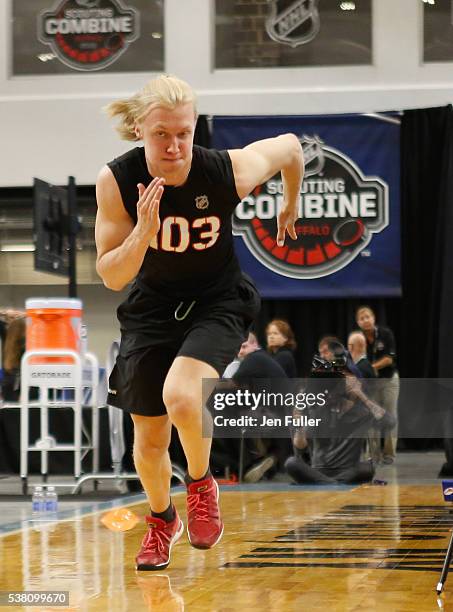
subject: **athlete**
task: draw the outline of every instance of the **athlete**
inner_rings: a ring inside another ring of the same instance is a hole
[[[127,299],[117,308],[121,331],[120,351],[109,381],[109,403],[130,413],[134,422],[134,461],[152,511],[146,518],[148,528],[136,560],[137,570],[159,570],[168,566],[172,546],[183,533],[183,525],[170,498],[171,465],[168,450],[172,425],[176,426],[187,460],[187,530],[190,543],[196,548],[211,549],[220,539],[224,530],[218,504],[218,487],[209,470],[212,423],[202,401],[202,380],[219,377],[238,351],[259,308],[259,296],[252,282],[242,275],[234,251],[230,218],[237,204],[257,186],[281,171],[284,190],[284,201],[277,220],[277,245],[283,247],[286,233],[294,239],[303,166],[302,148],[296,135],[287,134],[253,143],[241,149],[225,151],[209,150],[192,144],[197,116],[195,94],[188,84],[172,76],[159,76],[130,98],[113,102],[107,108],[110,115],[119,118],[118,130],[123,139],[143,142],[144,147],[136,147],[110,162],[100,170],[97,182],[98,211],[96,220],[97,270],[106,287],[119,291],[133,280]]]

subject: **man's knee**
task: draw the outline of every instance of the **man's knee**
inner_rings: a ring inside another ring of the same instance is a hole
[[[159,441],[148,440],[136,437],[133,448],[133,452],[134,460],[143,460],[149,462],[150,464],[158,462],[168,451],[168,444],[164,444]]]
[[[336,479],[340,482],[346,484],[359,484],[372,481],[374,477],[375,472],[375,468],[371,462],[362,462],[336,475]]]
[[[284,468],[286,471],[296,482],[300,482],[302,480],[301,475],[301,464],[303,461],[300,457],[291,456],[285,461]]]
[[[181,386],[165,385],[163,392],[163,398],[167,411],[169,417],[171,421],[177,428],[194,422],[199,412],[201,415],[201,401],[198,395],[189,388],[184,388]]]
[[[159,427],[148,418],[142,418],[140,419],[134,418],[134,457],[152,460],[157,460],[168,451],[170,440],[170,425]]]
[[[392,413],[390,410],[386,410],[382,418],[378,423],[381,429],[383,435],[388,435],[391,431],[396,426],[398,422],[396,413]]]

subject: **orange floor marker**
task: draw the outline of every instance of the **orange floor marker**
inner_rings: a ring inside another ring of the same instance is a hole
[[[109,511],[101,517],[101,523],[107,528],[113,531],[120,532],[129,530],[134,528],[139,521],[138,515],[126,508],[120,508]]]

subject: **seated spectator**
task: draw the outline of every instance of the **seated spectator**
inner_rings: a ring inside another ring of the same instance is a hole
[[[25,350],[25,317],[20,318],[13,318],[7,330],[3,353],[3,367],[2,396],[5,401],[18,401],[20,393],[20,365],[22,356]]]
[[[342,353],[338,348],[330,361],[316,355],[311,372],[315,387],[322,381],[322,387],[329,386],[325,404],[308,410],[310,417],[321,419],[322,428],[297,427],[293,440],[294,456],[287,460],[285,466],[289,475],[299,484],[359,483],[371,481],[375,472],[373,464],[360,461],[364,437],[372,424],[385,428],[393,427],[393,418],[381,407],[367,397],[362,390],[360,381],[349,369],[347,352],[342,346]],[[309,439],[311,444],[311,465],[308,465],[301,454],[308,445]]]
[[[251,361],[256,361],[257,357],[260,361],[262,353],[257,353],[257,351],[263,351],[254,332],[250,331],[246,340],[242,344],[236,357],[226,368],[222,376],[223,379],[231,379],[242,364],[245,357],[250,354],[255,353],[255,358]],[[270,372],[270,377],[272,378],[276,370],[272,364]],[[269,361],[266,356],[262,364],[265,368]],[[280,368],[278,370],[279,374],[281,374]],[[244,373],[244,366],[242,370]]]
[[[242,345],[238,354],[239,366],[231,378],[237,383],[241,383],[245,381],[254,379],[281,378],[286,378],[286,374],[284,369],[278,361],[273,359],[260,345],[255,334],[250,332],[248,338]]]
[[[7,326],[16,319],[25,317],[25,310],[19,310],[11,308],[7,308],[5,309],[0,309],[0,321],[4,322]]]
[[[239,358],[239,356],[237,356],[233,361],[228,364],[222,376],[223,379],[231,379],[232,377],[239,367],[241,362]]]
[[[297,377],[297,368],[293,353],[297,346],[292,329],[286,321],[278,319],[273,319],[267,326],[265,331],[267,343],[267,349],[273,358],[278,362],[285,372],[288,378],[293,378]]]
[[[238,356],[239,365],[234,369],[235,361],[226,368],[223,379],[228,371],[232,372],[232,383],[236,387],[246,386],[248,388],[253,385],[255,380],[266,379],[280,379],[287,378],[284,369],[260,346],[255,334],[250,332],[248,338],[241,346]],[[291,451],[289,439],[266,439],[252,438],[244,440],[246,444],[244,459],[246,470],[244,474],[244,481],[250,483],[259,481],[271,468],[278,467],[283,470],[284,462]],[[213,451],[222,450],[225,456],[227,445],[230,450],[237,446],[232,439],[219,442],[215,441]],[[235,463],[234,458],[229,465]]]
[[[3,368],[4,349],[4,345],[6,337],[7,330],[10,323],[14,320],[18,318],[23,318],[26,312],[9,308],[8,308],[6,309],[0,309],[0,329],[1,351],[1,356],[2,364],[0,364]]]

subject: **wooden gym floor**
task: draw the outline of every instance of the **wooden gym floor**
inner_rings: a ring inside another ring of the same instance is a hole
[[[206,612],[365,611],[418,611],[453,610],[453,568],[442,598],[438,600],[435,591],[453,522],[453,514],[443,501],[440,485],[413,485],[364,486],[353,488],[305,488],[271,484],[266,487],[222,487],[221,502],[225,523],[225,534],[218,546],[209,551],[194,550],[189,544],[186,533],[173,549],[171,565],[163,572],[134,572],[134,558],[144,531],[142,521],[132,531],[113,533],[100,524],[100,513],[82,514],[39,529],[30,527],[0,536],[0,590],[70,590],[70,607],[53,610],[122,611],[158,610],[163,612],[186,611]],[[185,494],[175,493],[173,500],[185,522]],[[147,511],[146,504],[141,501],[129,507],[142,518]],[[26,610],[48,610],[53,609],[31,607]]]

